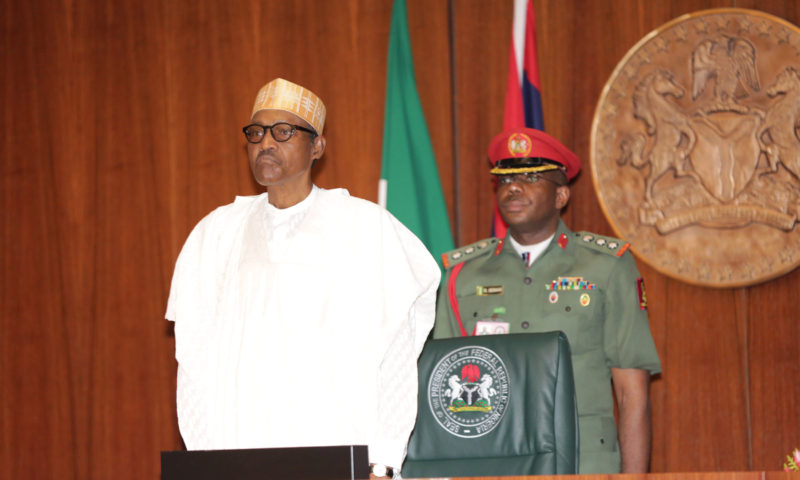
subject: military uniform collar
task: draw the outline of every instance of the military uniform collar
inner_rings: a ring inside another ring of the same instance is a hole
[[[566,249],[574,234],[564,223],[559,217],[557,227],[549,245],[545,250],[545,253],[554,248]],[[509,229],[503,242],[503,252],[509,252],[516,255],[516,251],[513,246],[511,240],[511,234]]]
[[[575,234],[565,225],[563,221],[559,218],[556,230],[549,245],[530,267],[533,268],[542,261],[547,262],[555,259],[566,268],[575,262],[571,255],[561,255],[561,253],[569,252],[573,246]],[[502,250],[499,254],[504,256],[509,255],[519,258],[519,256],[510,241],[510,231],[508,231],[504,240]]]

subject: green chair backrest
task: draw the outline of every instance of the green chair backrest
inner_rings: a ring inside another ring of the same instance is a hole
[[[578,430],[576,401],[569,345],[566,336],[561,332],[463,337],[428,341],[419,359],[419,389],[417,422],[409,442],[407,458],[401,470],[404,478],[437,477],[566,474],[576,474],[578,467]]]

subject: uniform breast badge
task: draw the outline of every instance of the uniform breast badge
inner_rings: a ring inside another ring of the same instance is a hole
[[[551,304],[557,303],[559,299],[558,291],[580,291],[593,290],[597,287],[595,284],[586,280],[581,276],[573,276],[569,277],[559,277],[546,285],[546,289],[550,291],[548,299]],[[585,292],[579,298],[580,303],[583,307],[587,307],[591,301],[590,295]]]
[[[509,334],[509,323],[504,321],[482,320],[476,323],[475,329],[473,335],[477,336],[486,335],[490,335]]]
[[[504,285],[486,286],[482,286],[478,285],[480,286],[476,286],[476,295],[479,296],[498,295],[502,295],[504,291]]]
[[[589,294],[585,293],[580,296],[580,303],[583,307],[587,307],[590,303],[591,300]]]
[[[490,335],[509,334],[510,324],[502,319],[499,315],[506,314],[506,309],[502,306],[498,307],[495,307],[491,316],[477,322],[473,331],[473,336],[486,335]]]

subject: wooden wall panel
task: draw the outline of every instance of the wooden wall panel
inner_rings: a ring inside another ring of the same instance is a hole
[[[800,270],[795,270],[787,275],[767,283],[746,289],[746,303],[743,307],[743,314],[747,321],[749,390],[751,422],[752,464],[755,468],[766,465],[782,464],[786,455],[800,443],[800,384],[792,380],[800,377],[800,332],[797,300],[800,289]],[[800,25],[800,4],[796,2],[769,0],[749,0],[737,2],[738,7],[758,9]]]
[[[68,97],[55,89],[59,84],[57,71],[70,60],[65,49],[66,31],[55,28],[55,17],[39,18],[33,5],[16,4],[4,7],[3,44],[16,47],[0,49],[3,60],[3,219],[2,344],[2,424],[3,440],[0,449],[3,476],[24,478],[29,472],[43,470],[47,477],[60,470],[71,476],[75,474],[76,466],[69,455],[63,455],[79,437],[75,423],[84,419],[86,410],[74,407],[74,392],[81,390],[81,365],[66,339],[70,338],[70,327],[65,314],[65,306],[78,299],[70,296],[78,291],[65,284],[61,247],[69,247],[65,253],[85,258],[85,252],[60,230],[58,211],[63,211],[52,188],[56,180],[69,187],[70,180],[82,174],[57,179],[54,166],[59,152],[75,147],[74,129],[56,113],[42,115],[43,110],[61,110]],[[76,275],[90,275],[91,271],[77,266]],[[39,128],[49,122],[66,128]],[[51,32],[49,43],[45,44],[42,37]],[[12,99],[24,108],[13,108]]]
[[[489,164],[487,152],[490,141],[502,128],[503,105],[508,67],[508,54],[513,6],[512,2],[487,2],[480,0],[452,0],[454,101],[454,181],[456,210],[455,215],[454,236],[457,244],[468,244],[490,235],[493,196],[492,183],[487,173]]]
[[[800,283],[800,270],[796,270],[784,277],[750,289],[745,311],[748,321],[749,354],[748,369],[750,381],[753,465],[773,465],[785,461],[785,456],[800,444],[800,383],[794,380],[800,377],[800,327],[797,303]]]
[[[266,81],[279,75],[310,87],[326,101],[328,150],[314,177],[322,187],[346,186],[355,195],[374,200],[380,169],[386,62],[392,0],[203,1],[93,0],[84,2],[0,0],[0,105],[0,212],[0,477],[49,479],[159,478],[158,451],[181,447],[174,408],[175,366],[170,325],[162,319],[175,258],[191,227],[213,208],[259,190],[250,177],[240,127],[247,122],[255,92]],[[795,299],[800,288],[800,271],[756,287],[720,290],[692,287],[670,279],[639,262],[649,290],[651,325],[665,371],[652,385],[654,420],[653,471],[777,469],[800,435],[800,352]],[[454,0],[439,2],[407,0],[417,82],[459,245],[489,236],[493,194],[485,156],[489,142],[501,128],[512,8],[512,1]],[[546,128],[588,162],[590,125],[599,93],[619,60],[643,35],[683,13],[723,6],[758,8],[800,24],[800,5],[789,0],[536,0],[540,68]],[[573,197],[564,217],[573,228],[613,234],[597,203],[588,169],[573,183]]]

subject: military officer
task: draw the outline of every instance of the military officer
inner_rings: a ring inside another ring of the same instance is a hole
[[[586,232],[571,232],[560,218],[560,211],[567,204],[570,194],[568,183],[580,171],[580,162],[577,156],[548,134],[534,129],[520,128],[502,132],[491,143],[489,157],[493,167],[490,173],[496,176],[498,209],[509,228],[505,238],[490,238],[443,254],[446,272],[440,287],[434,331],[434,338],[487,334],[539,332],[561,330],[567,335],[571,348],[579,416],[580,450],[579,473],[645,472],[649,467],[651,432],[649,393],[650,375],[660,372],[660,363],[649,328],[644,285],[627,244],[617,239]],[[619,409],[619,429],[614,418],[614,395]]]

